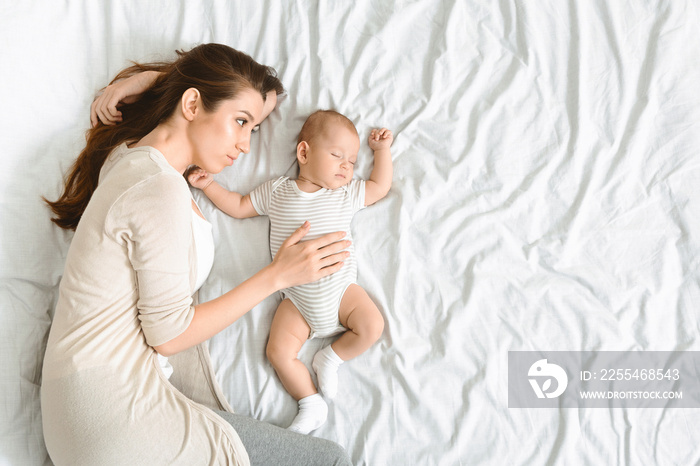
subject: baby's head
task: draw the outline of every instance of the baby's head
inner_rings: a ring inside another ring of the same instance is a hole
[[[336,189],[347,184],[352,180],[354,167],[359,150],[360,143],[358,133],[352,121],[339,113],[329,110],[319,110],[309,116],[303,126],[298,138],[297,151],[297,158],[300,169],[300,177],[326,189]]]

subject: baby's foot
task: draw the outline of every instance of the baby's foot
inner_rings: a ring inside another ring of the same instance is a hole
[[[328,409],[327,405],[323,399],[319,394],[314,394],[299,400],[299,412],[288,429],[294,432],[302,434],[307,434],[324,424],[327,418]]]
[[[338,388],[338,377],[337,372],[340,365],[343,361],[333,350],[331,346],[329,345],[316,353],[312,363],[312,366],[317,375],[319,387],[323,393],[327,398],[332,399],[336,396]]]

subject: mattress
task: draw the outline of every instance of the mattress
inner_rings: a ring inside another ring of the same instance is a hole
[[[226,188],[246,192],[275,176],[296,176],[294,143],[306,115],[319,108],[337,109],[356,123],[362,142],[354,176],[367,179],[374,161],[365,140],[373,126],[393,129],[393,185],[387,197],[354,216],[352,230],[358,263],[358,282],[377,304],[385,320],[384,334],[371,349],[341,367],[339,396],[329,404],[329,422],[311,434],[341,443],[357,465],[700,464],[700,401],[687,407],[515,407],[509,404],[509,353],[526,351],[700,352],[700,158],[700,69],[699,8],[696,1],[526,1],[404,0],[341,2],[91,1],[45,2],[33,0],[0,5],[2,120],[0,140],[5,167],[0,176],[0,464],[51,465],[43,441],[39,398],[43,354],[71,234],[54,227],[41,197],[57,198],[66,171],[84,144],[92,98],[131,60],[146,62],[174,57],[174,51],[207,42],[226,43],[275,68],[288,91],[253,139],[251,151],[215,177]],[[297,411],[264,354],[270,325],[280,297],[273,294],[208,343],[218,380],[235,411],[286,428]],[[270,262],[267,217],[237,220],[222,213],[197,191],[194,195],[213,228],[217,251],[212,272],[199,293],[203,301],[221,295]],[[305,364],[333,339],[307,341],[299,356]]]

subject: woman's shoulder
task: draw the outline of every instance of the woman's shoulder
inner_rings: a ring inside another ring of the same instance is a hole
[[[156,149],[146,146],[129,149],[123,144],[109,156],[101,175],[100,188],[114,192],[124,192],[138,187],[144,189],[143,183],[148,181],[162,185],[155,189],[166,188],[189,192],[187,184],[183,176],[174,169]]]
[[[134,234],[142,235],[149,231],[161,234],[166,230],[171,234],[175,233],[174,229],[189,227],[192,218],[191,193],[183,177],[176,173],[155,170],[148,173],[140,172],[139,176],[124,183],[120,186],[110,186],[106,208],[105,231],[114,233],[126,228],[132,229]]]
[[[167,161],[160,151],[150,146],[141,146],[133,148],[128,148],[124,143],[115,149],[110,155],[105,163],[104,167],[106,171],[105,175],[109,177],[116,168],[122,171],[132,171],[136,175],[141,174],[145,177],[162,172],[181,176]]]
[[[133,215],[139,210],[144,211],[165,210],[170,211],[190,208],[191,193],[184,177],[168,164],[162,156],[153,149],[146,147],[140,147],[133,149],[115,151],[116,157],[109,161],[113,164],[103,176],[93,196],[96,207],[101,206],[99,210],[103,210],[108,217],[127,217]]]

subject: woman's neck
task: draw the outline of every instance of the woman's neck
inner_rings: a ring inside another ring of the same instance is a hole
[[[170,165],[180,173],[184,173],[188,166],[192,164],[192,154],[187,145],[181,136],[183,133],[174,129],[165,124],[161,124],[130,147],[148,146],[152,147],[160,151]]]

